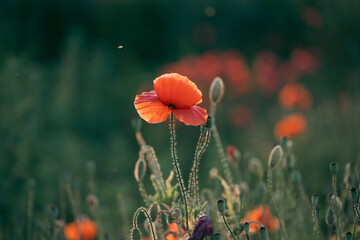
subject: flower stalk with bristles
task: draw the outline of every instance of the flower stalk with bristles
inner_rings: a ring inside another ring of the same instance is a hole
[[[157,239],[156,236],[153,226],[153,223],[150,216],[148,212],[145,207],[139,207],[134,214],[133,221],[132,238],[133,240],[137,240],[140,235],[140,240],[141,238],[141,233],[139,229],[138,230],[137,220],[140,213],[143,212],[145,216],[149,222],[150,227],[152,235],[152,239],[155,240]],[[134,237],[135,235],[135,239]]]

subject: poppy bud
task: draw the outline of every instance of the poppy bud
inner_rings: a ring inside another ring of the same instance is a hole
[[[230,163],[234,163],[239,159],[240,159],[241,154],[239,150],[236,147],[232,146],[228,146],[227,149],[227,158]]]
[[[142,126],[142,122],[141,119],[137,118],[133,119],[132,120],[132,126],[135,131],[136,132],[140,132]]]
[[[334,213],[331,207],[329,208],[328,209],[328,210],[326,214],[326,220],[325,218],[327,225],[332,226],[335,222],[335,218]]]
[[[342,202],[340,198],[339,197],[335,197],[335,195],[332,195],[330,199],[330,201],[331,205],[335,205],[336,204],[337,209],[341,209],[342,207]]]
[[[250,227],[250,223],[249,222],[245,222],[243,225],[244,230],[246,234],[249,234]]]
[[[333,161],[330,165],[330,169],[332,174],[337,174],[339,170],[339,168],[338,163],[334,162]]]
[[[287,148],[288,138],[286,137],[282,137],[280,140],[280,145],[283,149],[284,150],[288,149]]]
[[[263,227],[260,227],[259,231],[260,239],[263,240],[268,240],[268,233],[267,228]]]
[[[146,168],[147,166],[145,160],[143,158],[139,158],[136,163],[135,165],[134,174],[136,181],[138,182],[142,181],[144,177],[146,172]]]
[[[352,233],[351,232],[347,232],[345,235],[345,240],[352,240]]]
[[[226,207],[225,201],[223,199],[219,199],[217,202],[217,206],[218,210],[221,214],[224,214]]]
[[[279,144],[278,145],[274,147],[271,152],[268,161],[268,166],[271,170],[272,169],[278,166],[280,163],[282,159],[283,151]]]
[[[55,204],[51,204],[49,207],[49,213],[53,219],[57,219],[59,215],[59,209]]]
[[[89,194],[86,199],[87,202],[89,206],[98,206],[99,202],[98,198],[96,198],[98,197],[92,194]]]
[[[221,234],[220,233],[216,233],[212,236],[212,240],[221,240],[222,238],[221,239]]]
[[[213,120],[211,116],[209,115],[208,115],[206,123],[204,125],[205,128],[211,129],[212,128]]]
[[[202,240],[206,237],[211,235],[213,231],[213,228],[210,217],[206,215],[204,215],[197,220],[195,224],[192,236],[188,239],[191,240]]]
[[[316,206],[318,204],[319,196],[317,194],[313,194],[311,197],[311,201],[312,205]]]
[[[253,173],[261,178],[263,176],[264,172],[263,165],[261,161],[257,158],[255,157],[251,157],[248,163],[248,167],[249,171]]]
[[[240,202],[243,203],[244,203],[245,194],[242,192],[240,192],[239,197]]]
[[[352,199],[357,202],[359,197],[359,192],[357,188],[356,187],[352,187],[350,191]]]
[[[133,228],[132,231],[131,236],[131,240],[141,240],[141,233],[139,229],[137,228]]]
[[[150,205],[149,210],[151,221],[154,222],[157,220],[158,214],[160,211],[161,210],[159,204],[155,202],[154,203]]]
[[[210,87],[210,98],[211,102],[216,103],[220,102],[221,98],[222,99],[224,92],[224,85],[223,81],[220,77],[216,77],[213,81]]]

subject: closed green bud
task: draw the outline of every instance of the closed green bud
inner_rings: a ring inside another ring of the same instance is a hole
[[[333,161],[330,165],[330,169],[332,174],[337,174],[339,170],[339,168],[338,163],[334,162]]]
[[[271,152],[268,161],[268,166],[271,170],[272,169],[278,166],[280,163],[282,159],[283,151],[280,145],[278,145],[274,147]]]
[[[134,174],[136,181],[138,182],[142,181],[145,175],[147,166],[145,160],[143,158],[139,158],[136,163],[135,165]]]
[[[134,118],[136,119],[132,119],[132,126],[135,131],[136,132],[140,132],[142,125],[142,120],[138,118]]]
[[[285,150],[287,149],[288,138],[286,137],[282,137],[280,140],[280,144],[284,151]]]
[[[154,202],[154,203],[150,205],[149,210],[151,221],[154,222],[157,220],[158,214],[159,213],[161,209],[160,210],[160,205],[158,203]]]
[[[223,199],[219,199],[217,202],[217,207],[219,212],[223,214],[224,214],[226,207],[225,201]]]
[[[53,219],[57,219],[59,215],[59,209],[56,205],[52,204],[50,206],[49,204],[48,210],[50,215]]]
[[[220,102],[224,94],[224,85],[223,81],[220,77],[216,77],[213,81],[210,87],[210,98],[211,102],[216,103]]]
[[[334,225],[335,221],[335,216],[333,211],[331,207],[329,207],[326,214],[326,220],[325,218],[327,225],[331,226]]]
[[[139,229],[137,228],[133,228],[131,234],[131,240],[141,240],[141,233]]]
[[[212,128],[213,120],[211,116],[209,115],[208,115],[206,123],[204,125],[205,128],[211,129]]]
[[[243,203],[244,203],[245,195],[245,193],[244,192],[240,192],[239,197],[240,202]]]
[[[345,240],[352,240],[352,233],[351,232],[347,232],[345,235]]]
[[[264,227],[260,227],[259,231],[260,239],[263,240],[268,240],[268,232],[266,228]]]
[[[221,239],[221,234],[220,233],[216,233],[212,236],[212,240],[221,240],[222,238]]]
[[[359,197],[359,192],[357,188],[356,187],[352,187],[350,191],[352,199],[357,202]]]
[[[317,194],[313,194],[311,197],[311,201],[312,205],[316,206],[318,204],[319,196]]]
[[[250,227],[250,223],[249,222],[245,222],[243,225],[244,230],[246,234],[249,234]]]

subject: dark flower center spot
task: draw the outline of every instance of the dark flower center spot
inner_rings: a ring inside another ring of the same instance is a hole
[[[168,104],[168,107],[172,109],[176,109],[176,107],[174,105],[170,104]]]

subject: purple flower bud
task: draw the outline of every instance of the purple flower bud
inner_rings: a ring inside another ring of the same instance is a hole
[[[198,219],[195,225],[192,236],[187,240],[202,240],[206,237],[211,235],[213,231],[213,226],[212,226],[210,217],[206,215],[204,215]]]

